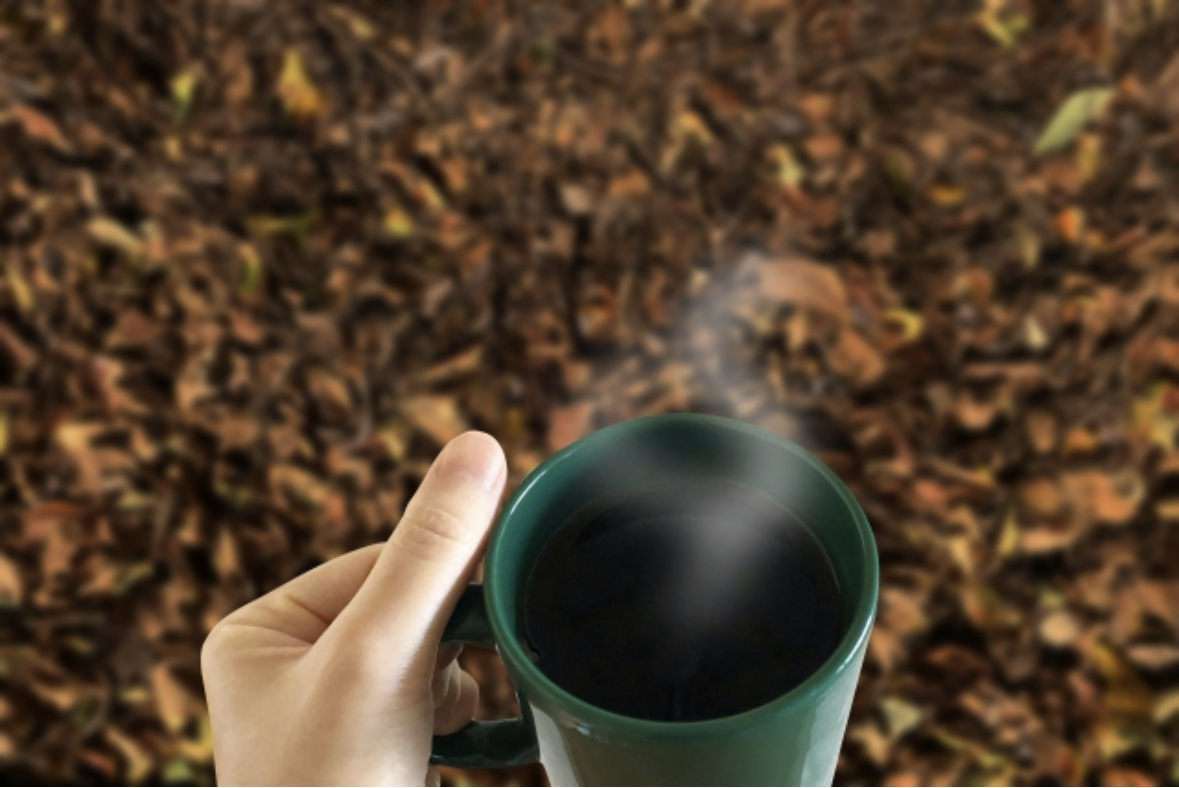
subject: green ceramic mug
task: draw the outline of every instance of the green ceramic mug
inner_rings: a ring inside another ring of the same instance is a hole
[[[487,550],[483,584],[467,588],[442,638],[497,649],[515,686],[523,716],[515,720],[475,721],[456,734],[435,738],[431,763],[472,768],[512,766],[541,761],[554,785],[678,785],[701,784],[830,785],[878,602],[878,558],[874,539],[863,511],[837,476],[811,454],[784,438],[740,421],[698,414],[667,414],[628,421],[597,431],[545,460],[523,481],[504,508]],[[546,538],[583,504],[620,489],[692,477],[739,481],[772,496],[810,526],[832,561],[844,599],[846,628],[835,651],[808,680],[769,703],[729,717],[697,722],[663,722],[630,718],[586,703],[552,683],[529,659],[522,637],[521,602],[527,573]]]

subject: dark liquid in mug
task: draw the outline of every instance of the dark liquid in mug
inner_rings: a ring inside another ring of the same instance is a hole
[[[635,718],[665,721],[696,721],[728,716],[760,706],[788,692],[812,674],[833,652],[842,634],[842,599],[833,567],[814,534],[790,512],[764,494],[738,483],[695,481],[590,503],[563,524],[543,547],[528,578],[523,606],[525,634],[539,669],[566,691],[600,708]]]

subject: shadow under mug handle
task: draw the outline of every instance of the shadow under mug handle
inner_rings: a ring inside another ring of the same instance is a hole
[[[506,720],[474,720],[456,733],[433,737],[430,764],[462,768],[495,768],[519,766],[539,761],[539,750],[531,710],[524,698],[517,692],[517,696],[523,717]],[[466,588],[444,630],[442,642],[460,642],[495,650],[496,644],[486,611],[482,584],[474,583]]]

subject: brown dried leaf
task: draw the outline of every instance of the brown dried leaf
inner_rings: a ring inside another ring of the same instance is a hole
[[[150,675],[152,690],[160,718],[168,730],[174,733],[179,732],[192,716],[196,702],[190,693],[175,677],[169,664],[160,663],[153,666]]]
[[[1067,549],[1077,542],[1081,535],[1080,529],[1072,527],[1066,528],[1056,528],[1044,527],[1023,529],[1019,534],[1019,548],[1022,553],[1032,555],[1052,553]]]
[[[135,309],[130,309],[121,313],[115,326],[107,336],[107,348],[114,349],[138,348],[153,342],[163,335],[163,325]]]
[[[592,429],[595,412],[595,406],[589,402],[579,402],[569,406],[557,409],[552,413],[548,435],[549,448],[553,451],[557,451],[563,448],[588,434]]]
[[[1049,454],[1054,450],[1058,439],[1057,428],[1057,417],[1049,411],[1039,410],[1028,411],[1025,422],[1026,429],[1030,445],[1039,454]]]
[[[20,607],[23,597],[23,585],[18,564],[4,554],[0,552],[0,608],[9,607]]]
[[[881,379],[885,370],[885,362],[880,353],[855,330],[848,328],[841,332],[837,345],[830,352],[830,363],[833,372],[848,379],[858,388],[865,388],[873,385]]]
[[[36,351],[32,348],[4,323],[0,323],[0,350],[6,351],[7,355],[18,369],[22,371],[26,370],[36,362],[38,357]]]
[[[1022,484],[1019,489],[1019,499],[1021,507],[1021,512],[1024,516],[1035,519],[1055,519],[1065,511],[1065,500],[1060,487],[1055,480],[1047,477],[1038,477]]]
[[[91,238],[101,245],[124,253],[129,257],[136,258],[140,257],[144,250],[144,242],[131,231],[115,220],[107,217],[96,217],[87,224],[87,230]]]
[[[1166,67],[1160,74],[1151,90],[1152,102],[1159,110],[1173,121],[1179,121],[1179,54],[1175,54],[1171,59]]]
[[[46,144],[63,152],[69,152],[71,147],[58,126],[51,118],[27,105],[17,105],[10,111],[20,125],[25,135],[38,142]]]
[[[1154,711],[1153,694],[1134,669],[1120,654],[1111,647],[1102,643],[1096,643],[1093,648],[1090,655],[1098,671],[1104,680],[1106,685],[1103,702],[1106,712],[1113,716],[1152,720]]]
[[[422,395],[403,400],[400,404],[400,409],[409,422],[439,445],[444,445],[467,429],[467,424],[453,397],[437,395]]]
[[[1128,647],[1126,651],[1127,657],[1132,664],[1139,668],[1149,671],[1163,671],[1179,666],[1179,647],[1171,644],[1139,644]]]
[[[953,411],[957,423],[964,429],[974,432],[987,431],[1001,414],[1001,403],[997,401],[981,401],[969,392],[964,391],[959,393],[954,402]]]
[[[808,156],[815,162],[826,162],[836,160],[844,153],[844,141],[838,134],[830,132],[823,132],[807,138],[803,144]]]
[[[571,216],[584,216],[593,213],[594,199],[590,191],[584,186],[573,183],[562,183],[559,188],[562,205]]]
[[[1145,497],[1146,487],[1140,475],[1134,469],[1125,469],[1115,474],[1108,474],[1098,471],[1082,471],[1064,474],[1061,479],[1066,495],[1073,504],[1075,513],[1084,521],[1091,519],[1098,523],[1113,525],[1125,525],[1133,519]]]
[[[848,297],[847,292],[838,274],[831,268],[803,260],[786,260],[761,264],[757,269],[760,279],[759,291],[764,297],[831,317],[845,324],[849,318]]]
[[[1080,626],[1075,617],[1069,612],[1065,610],[1058,610],[1047,615],[1040,623],[1038,630],[1041,640],[1046,644],[1055,648],[1066,648],[1074,645],[1081,631]]]
[[[318,477],[298,466],[284,464],[272,466],[268,472],[268,479],[271,489],[276,492],[280,492],[285,496],[285,500],[290,502],[297,508],[312,507],[317,510],[322,510],[330,494],[327,485]]]
[[[1142,772],[1126,766],[1110,766],[1102,770],[1102,784],[1112,786],[1125,786],[1129,788],[1151,788],[1157,784],[1154,779]]]

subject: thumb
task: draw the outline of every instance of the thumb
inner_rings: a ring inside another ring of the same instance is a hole
[[[471,431],[450,440],[434,462],[360,589],[337,619],[339,636],[350,642],[356,639],[384,656],[390,669],[397,670],[412,664],[427,672],[432,671],[435,652],[446,622],[477,563],[494,518],[506,478],[506,464],[502,448],[489,434]]]

